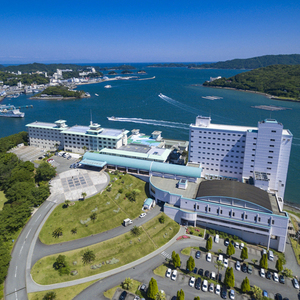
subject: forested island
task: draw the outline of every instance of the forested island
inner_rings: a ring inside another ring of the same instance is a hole
[[[203,85],[210,87],[216,87],[231,88],[240,90],[253,91],[268,94],[281,99],[300,100],[300,65],[273,65],[263,68],[261,68],[246,72],[241,73],[229,78],[223,78],[215,80],[211,82],[206,81]]]
[[[211,63],[200,64],[194,63],[164,63],[152,64],[147,67],[186,67],[192,69],[249,69],[253,69],[265,67],[272,65],[278,65],[276,64],[285,65],[295,65],[300,64],[300,54],[292,54],[290,55],[268,55],[257,57],[250,58],[246,59],[236,59]]]
[[[62,86],[50,86],[41,92],[37,94],[33,97],[30,98],[33,99],[77,99],[86,97],[86,93],[83,91],[72,91],[67,88],[68,87]]]

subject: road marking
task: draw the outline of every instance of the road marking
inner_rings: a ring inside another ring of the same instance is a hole
[[[18,300],[16,287],[15,290],[16,300]]]
[[[15,278],[17,275],[17,267],[16,265]]]
[[[41,216],[40,214],[35,221],[36,223],[38,220]]]
[[[23,248],[23,244],[20,250],[19,255],[20,256]]]
[[[26,240],[28,236],[31,231],[31,229],[30,229],[25,238]]]
[[[165,257],[169,259],[171,259],[171,255],[164,251],[161,253],[164,257]]]

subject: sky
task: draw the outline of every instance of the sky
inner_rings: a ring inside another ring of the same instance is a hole
[[[1,4],[0,15],[1,40],[0,47],[0,64],[43,62],[113,63],[120,62],[211,62],[273,54],[300,54],[300,0],[273,1],[267,0],[212,1],[192,0],[180,1],[158,0],[106,0],[86,0],[18,1],[11,0]]]

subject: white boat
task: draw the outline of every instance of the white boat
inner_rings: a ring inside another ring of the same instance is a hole
[[[113,86],[109,85],[105,85],[104,88],[111,88]]]
[[[95,95],[95,96],[99,96],[96,92]]]
[[[108,120],[113,121],[118,121],[118,118],[113,116],[112,117],[108,117],[107,116]]]

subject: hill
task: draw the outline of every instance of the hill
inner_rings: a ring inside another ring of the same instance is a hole
[[[203,83],[204,86],[215,87],[222,87],[233,88],[241,90],[247,90],[260,92],[270,94],[270,95],[282,98],[289,98],[295,100],[300,100],[300,65],[291,66],[289,65],[274,65],[263,68],[256,69],[248,72],[241,73],[229,78],[223,78],[216,80],[212,82],[207,82]]]
[[[209,68],[222,69],[255,69],[265,67],[272,65],[296,65],[300,64],[300,54],[294,54],[290,55],[268,55],[257,57],[250,58],[246,59],[237,59],[225,61],[221,61],[216,63],[196,65],[189,65],[189,68],[198,68],[205,69]]]

